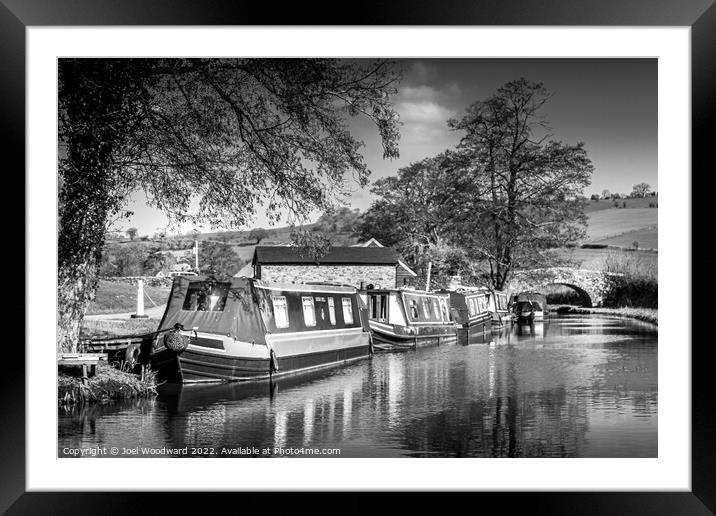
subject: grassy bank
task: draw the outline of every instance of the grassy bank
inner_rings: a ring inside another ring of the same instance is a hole
[[[134,374],[106,364],[96,366],[96,374],[89,378],[87,385],[83,385],[80,376],[80,367],[65,368],[58,373],[58,403],[62,406],[67,406],[92,402],[105,402],[117,400],[151,397],[156,395],[157,382],[155,373],[149,370],[145,371],[144,377]]]
[[[87,315],[99,314],[133,312],[136,308],[137,286],[121,281],[113,281],[102,279],[99,283],[96,293],[96,299],[88,306]],[[144,286],[145,297],[145,307],[150,307],[166,303],[171,289],[170,286]]]
[[[569,306],[560,306],[555,309],[556,313],[567,314],[594,314],[616,316],[636,319],[658,325],[658,309],[652,308],[636,308],[632,307],[610,308],[595,307],[593,308]]]
[[[160,321],[157,319],[148,318],[146,319],[84,319],[82,325],[81,334],[82,338],[101,338],[128,335],[136,335],[149,333],[157,330]]]

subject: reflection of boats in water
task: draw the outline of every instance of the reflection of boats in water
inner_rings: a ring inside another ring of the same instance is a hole
[[[298,376],[283,376],[270,381],[217,383],[167,384],[161,387],[156,401],[159,407],[169,415],[172,424],[168,426],[175,447],[192,446],[211,447],[218,451],[223,447],[231,448],[241,444],[250,447],[265,447],[310,446],[324,439],[331,439],[333,433],[347,438],[352,433],[353,421],[354,399],[359,399],[365,380],[364,376],[347,369],[318,370]]]
[[[179,382],[234,381],[263,379],[337,365],[370,356],[369,330],[361,301],[355,288],[335,285],[283,285],[246,278],[236,278],[223,282],[200,276],[175,278],[165,313],[158,329],[167,333],[157,339],[151,358],[152,366],[158,371],[160,379]]]
[[[181,412],[218,403],[242,401],[254,398],[265,399],[271,399],[283,392],[295,389],[312,392],[316,385],[329,385],[339,390],[342,382],[346,382],[346,375],[336,375],[335,369],[319,369],[299,375],[277,376],[268,381],[242,382],[203,383],[198,382],[182,384],[178,383],[167,383],[160,386],[158,400],[166,404],[167,408],[174,412]]]
[[[537,339],[542,339],[545,337],[548,326],[547,322],[543,320],[536,321],[522,320],[515,325],[516,329],[516,334],[519,336],[526,336],[533,337]]]
[[[408,349],[426,345],[437,345],[445,343],[457,343],[457,331],[448,311],[449,298],[447,294],[404,289],[369,289],[361,292],[361,296],[368,307],[368,317],[375,349],[382,350]]]
[[[524,292],[514,296],[513,303],[513,310],[518,322],[531,321],[540,321],[544,319],[546,307],[546,298],[543,294],[530,292]]]

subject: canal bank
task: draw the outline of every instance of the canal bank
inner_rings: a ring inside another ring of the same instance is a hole
[[[561,314],[593,314],[629,318],[651,323],[658,326],[658,309],[652,308],[646,308],[624,307],[617,308],[597,307],[592,307],[560,306],[549,310]]]
[[[59,371],[58,376],[58,405],[64,406],[96,402],[106,402],[110,401],[152,397],[157,395],[157,385],[156,374],[147,368],[143,375],[134,374],[106,364],[101,364],[96,367],[95,374],[84,380],[72,371]]]

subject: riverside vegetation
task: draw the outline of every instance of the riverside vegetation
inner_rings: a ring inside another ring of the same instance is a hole
[[[155,396],[157,392],[157,384],[156,373],[146,368],[142,375],[138,375],[126,370],[121,362],[117,366],[105,364],[96,365],[96,373],[89,378],[86,384],[83,384],[78,372],[79,368],[69,368],[58,373],[58,402],[60,406],[68,406],[90,402],[108,402],[118,400]]]

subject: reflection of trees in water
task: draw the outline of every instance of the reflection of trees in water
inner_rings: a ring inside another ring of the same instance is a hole
[[[482,396],[411,421],[404,430],[403,447],[414,451],[412,455],[425,456],[434,454],[461,457],[471,456],[486,457],[579,456],[583,449],[587,429],[586,400],[568,394],[564,386],[535,392],[521,392],[516,368],[512,362],[500,361],[494,370],[485,372],[485,376],[494,375],[495,387],[492,396]],[[468,388],[474,383],[467,369],[454,370],[450,372],[455,375],[450,383],[460,383]]]
[[[60,413],[60,440],[70,446],[115,445],[239,447],[350,447],[362,456],[377,456],[380,448],[387,454],[504,457],[585,456],[590,411],[627,413],[631,417],[653,419],[657,406],[656,345],[635,340],[627,347],[621,342],[574,347],[555,345],[552,336],[548,344],[530,343],[514,338],[510,344],[454,346],[382,355],[347,368],[275,382],[272,391],[268,383],[190,386],[179,388],[177,394],[123,408],[90,407],[84,412]]]
[[[69,408],[60,408],[58,414],[58,428],[59,450],[64,447],[89,448],[100,446],[134,447],[138,446],[159,447],[167,445],[171,440],[171,434],[167,432],[165,418],[156,412],[157,402],[153,399],[141,399],[143,400],[119,401],[102,404],[93,403]]]

